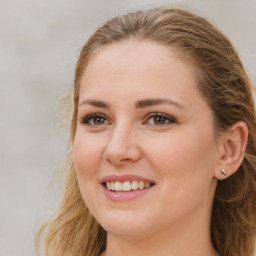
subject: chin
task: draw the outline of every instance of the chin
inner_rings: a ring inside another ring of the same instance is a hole
[[[147,219],[146,217],[140,216],[137,214],[129,212],[124,213],[122,212],[116,212],[114,213],[109,213],[99,218],[98,217],[98,221],[103,228],[109,233],[120,236],[130,237],[130,236],[134,238],[134,237],[143,236],[143,234],[147,234],[149,230],[151,230],[150,224],[149,226],[150,221],[146,221]]]

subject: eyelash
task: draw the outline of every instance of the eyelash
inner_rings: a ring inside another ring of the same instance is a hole
[[[143,121],[143,124],[149,125],[164,126],[170,124],[177,123],[177,121],[175,118],[163,113],[152,113],[147,116],[145,121]],[[106,122],[112,123],[106,118],[106,116],[100,113],[93,113],[88,115],[80,121],[82,122],[80,123],[90,126],[97,126],[106,125]],[[154,118],[159,118],[165,123],[149,123],[150,118],[151,119],[155,121]],[[95,122],[97,118],[102,119],[100,120],[104,122],[102,123],[96,124]],[[94,123],[89,123],[92,121]]]
[[[150,124],[149,122],[149,125],[151,125],[164,126],[170,124],[177,123],[177,120],[175,118],[163,113],[151,113],[146,119],[146,121],[142,123],[145,124],[147,121],[148,123],[150,119],[156,118],[160,118],[165,122],[163,123],[154,123]],[[167,120],[167,124],[166,122]]]
[[[87,125],[92,126],[96,126],[105,125],[106,120],[107,121],[109,122],[107,118],[105,117],[106,116],[100,113],[92,113],[94,114],[90,114],[86,116],[86,117],[82,119],[81,123]],[[105,124],[95,124],[95,119],[96,121],[96,118],[100,118],[103,119],[104,123]],[[90,121],[93,121],[94,123],[92,124],[91,125]]]

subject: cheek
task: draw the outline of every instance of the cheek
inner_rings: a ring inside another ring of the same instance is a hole
[[[101,161],[102,157],[101,151],[102,153],[101,147],[99,143],[96,142],[98,141],[89,137],[91,136],[84,136],[78,133],[75,138],[74,142],[73,153],[73,157],[76,170],[78,179],[80,186],[92,181],[92,179],[96,179],[97,170],[99,169],[99,165]]]
[[[213,176],[213,172],[216,166],[217,160],[217,147],[214,138],[210,132],[203,132],[196,129],[194,130],[185,130],[174,132],[172,134],[158,140],[151,141],[152,143],[147,146],[147,158],[158,172],[160,176],[173,180],[181,185],[187,182],[189,186],[193,186],[192,180],[196,186],[200,180],[205,179],[209,181],[208,184],[210,183]]]
[[[167,206],[166,212],[172,212],[173,216],[180,216],[191,211],[191,209],[198,209],[208,201],[209,190],[211,189],[213,177],[213,172],[216,165],[216,145],[212,137],[202,136],[198,134],[189,133],[190,136],[186,136],[186,133],[182,133],[180,137],[177,133],[174,137],[166,139],[164,144],[156,143],[153,151],[148,152],[148,157],[158,174],[162,185],[161,196],[163,205]],[[176,209],[173,208],[174,205],[180,205]],[[166,195],[173,195],[171,196],[166,197]]]
[[[73,152],[73,158],[76,171],[77,178],[81,194],[87,207],[93,212],[94,209],[97,209],[97,205],[96,203],[98,200],[95,191],[97,191],[99,185],[98,180],[99,180],[98,176],[98,172],[102,158],[101,150],[100,145],[97,140],[93,139],[86,135],[77,133],[74,141]]]

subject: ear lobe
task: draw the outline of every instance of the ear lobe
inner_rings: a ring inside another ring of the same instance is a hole
[[[248,128],[245,122],[239,121],[230,127],[228,131],[223,135],[223,140],[219,143],[221,143],[222,151],[219,161],[218,170],[215,171],[214,176],[217,180],[222,180],[230,176],[236,172],[242,163],[244,158],[244,154],[246,147],[248,136]]]

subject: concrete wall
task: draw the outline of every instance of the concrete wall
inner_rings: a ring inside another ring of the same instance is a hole
[[[57,102],[61,95],[71,88],[74,72],[74,66],[81,46],[91,32],[108,18],[128,11],[162,5],[184,5],[189,6],[211,20],[230,37],[239,52],[252,80],[256,85],[256,0],[196,0],[190,1],[138,0],[36,0],[12,0],[8,1],[0,0],[0,142],[0,256],[30,256],[35,255],[33,241],[35,231],[38,223],[51,214],[59,199],[61,192],[61,180],[56,173],[55,169],[61,165],[65,154],[67,131],[55,129],[58,123],[57,112]]]

